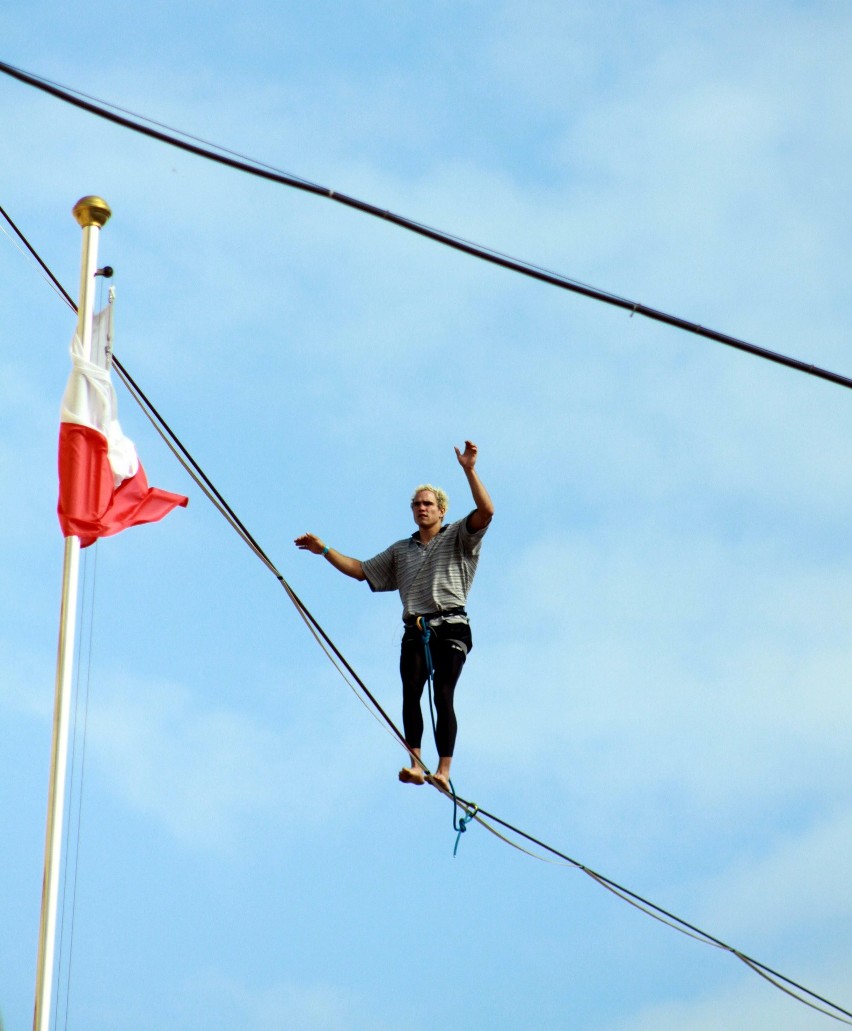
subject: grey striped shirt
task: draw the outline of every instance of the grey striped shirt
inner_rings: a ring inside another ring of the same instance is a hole
[[[362,562],[362,569],[373,592],[399,591],[403,606],[403,618],[464,606],[475,575],[482,541],[486,528],[472,533],[468,528],[466,518],[445,526],[427,545],[421,544],[418,530],[409,537],[396,542],[375,557]]]

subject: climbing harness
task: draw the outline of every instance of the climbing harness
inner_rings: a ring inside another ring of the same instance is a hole
[[[433,680],[434,668],[430,645],[432,631],[428,621],[430,616],[416,616],[415,624],[421,633],[427,672],[429,705],[434,737],[437,745],[437,733],[434,700],[434,689]],[[456,857],[461,836],[467,829],[467,824],[475,817],[479,807],[472,802],[470,810],[466,810],[458,800],[452,780],[447,777],[453,802],[453,828],[456,832],[456,840],[452,857]],[[463,810],[463,815],[459,816],[459,810]]]

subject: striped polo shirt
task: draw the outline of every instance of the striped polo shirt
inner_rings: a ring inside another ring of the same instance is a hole
[[[466,518],[444,526],[426,546],[421,542],[418,530],[409,537],[398,541],[374,557],[362,562],[362,568],[371,590],[375,592],[399,591],[403,606],[403,619],[464,606],[476,572],[482,540],[487,528],[474,532],[469,531]]]

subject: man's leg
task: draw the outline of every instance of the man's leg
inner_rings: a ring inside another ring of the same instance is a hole
[[[457,733],[457,721],[454,708],[454,692],[469,650],[472,645],[469,629],[465,624],[444,624],[441,628],[442,634],[433,651],[434,672],[432,677],[436,715],[436,744],[439,755],[439,764],[431,780],[446,791],[450,791],[450,772]]]
[[[420,761],[423,727],[421,704],[422,693],[427,677],[427,670],[422,641],[419,631],[413,633],[407,629],[402,640],[400,659],[400,672],[402,683],[403,703],[402,710],[405,739],[411,755],[411,764],[400,770],[399,778],[403,783],[423,784],[426,778]]]

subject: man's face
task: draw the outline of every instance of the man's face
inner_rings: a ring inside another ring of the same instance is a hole
[[[418,527],[429,529],[441,523],[443,515],[438,506],[437,499],[432,491],[419,491],[415,495],[411,505],[415,523]]]

